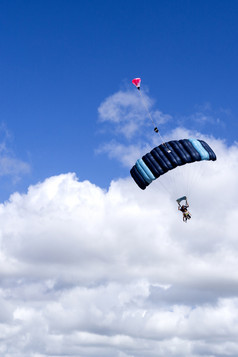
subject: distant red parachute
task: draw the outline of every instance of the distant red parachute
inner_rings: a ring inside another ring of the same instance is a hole
[[[132,81],[132,83],[136,86],[139,91],[140,89],[141,78],[134,78]]]

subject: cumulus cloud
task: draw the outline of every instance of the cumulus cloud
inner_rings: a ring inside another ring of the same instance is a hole
[[[153,145],[156,146],[163,142],[174,139],[192,137],[205,137],[201,133],[205,128],[218,127],[216,126],[225,127],[224,115],[228,115],[225,110],[220,109],[216,111],[212,107],[210,103],[205,103],[202,105],[197,105],[195,113],[185,116],[178,116],[173,117],[169,114],[165,114],[160,110],[154,108],[154,100],[149,96],[147,92],[143,92],[142,99],[137,91],[123,91],[121,90],[105,99],[100,105],[98,109],[100,126],[106,125],[105,131],[110,133],[111,140],[107,139],[95,150],[96,154],[107,154],[109,158],[117,159],[123,166],[130,167],[134,164],[134,162],[146,152],[150,150]],[[154,135],[153,128],[154,125],[159,127],[159,134]]]
[[[145,93],[143,93],[143,101],[136,91],[120,91],[105,99],[98,108],[99,116],[101,122],[106,122],[112,124],[116,133],[123,134],[124,137],[128,139],[135,137],[146,124],[151,125],[149,116],[146,107],[150,111],[156,124],[163,124],[170,120],[172,116],[165,114],[158,110],[152,110],[153,104],[153,100]]]
[[[153,125],[162,125],[170,121],[172,117],[168,114],[165,114],[161,111],[157,109],[153,109],[154,102],[145,91],[142,93],[142,99],[137,91],[120,91],[105,99],[98,108],[99,118],[100,123],[108,124],[111,129],[112,140],[104,142],[95,150],[96,154],[107,154],[109,158],[117,159],[123,166],[129,167],[134,164],[135,158],[139,157],[151,147],[151,143],[158,143],[158,134],[155,138],[151,138],[151,131],[153,131]],[[151,121],[152,117],[153,124]],[[151,130],[148,129],[149,126]]]
[[[237,240],[238,198],[237,184],[238,174],[238,149],[236,145],[227,148],[225,141],[207,138],[217,154],[218,161],[205,164],[206,169],[192,184],[190,200],[192,219],[188,224],[184,224],[175,204],[175,198],[166,191],[157,180],[144,191],[140,190],[130,177],[112,182],[108,190],[103,190],[88,181],[79,182],[73,173],[56,176],[30,187],[26,194],[14,193],[9,200],[0,206],[0,260],[1,264],[0,317],[1,355],[8,357],[65,356],[114,357],[160,357],[238,356],[238,293],[237,262],[238,246]],[[184,176],[177,175],[178,185],[183,184]]]

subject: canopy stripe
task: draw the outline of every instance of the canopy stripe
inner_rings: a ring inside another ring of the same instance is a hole
[[[209,160],[216,161],[216,155],[209,145],[202,140],[192,139],[183,139],[178,141],[171,141],[162,144],[156,147],[142,157],[142,159],[138,159],[136,163],[130,171],[132,177],[139,187],[144,190],[151,182],[160,176],[173,169],[179,166],[183,165],[197,161],[205,160]]]

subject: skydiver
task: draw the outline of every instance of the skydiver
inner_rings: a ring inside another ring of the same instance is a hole
[[[187,209],[189,206],[188,202],[186,199],[186,204],[181,206],[179,202],[178,205],[178,210],[180,210],[183,214],[183,221],[186,223],[188,219],[191,219],[191,215],[190,213]]]

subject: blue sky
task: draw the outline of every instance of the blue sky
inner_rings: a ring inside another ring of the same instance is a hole
[[[15,190],[25,190],[30,185],[52,175],[69,172],[76,172],[80,179],[87,179],[103,187],[108,187],[112,178],[128,176],[128,168],[123,167],[103,154],[95,155],[95,150],[106,141],[110,141],[117,134],[106,130],[98,120],[98,108],[107,97],[121,90],[135,90],[131,86],[131,79],[136,76],[142,77],[147,92],[154,101],[154,108],[170,115],[173,119],[161,128],[162,132],[168,134],[182,119],[184,127],[196,129],[206,134],[226,139],[229,144],[236,140],[237,126],[237,119],[238,7],[237,1],[138,1],[93,1],[0,1],[0,94],[1,98],[0,115],[2,140],[7,136],[6,144],[9,155],[29,165],[29,169],[19,174],[17,180],[8,175],[1,176],[1,197],[5,200]],[[198,112],[214,118],[213,123],[199,123],[194,119]],[[147,128],[153,138],[154,132]]]

